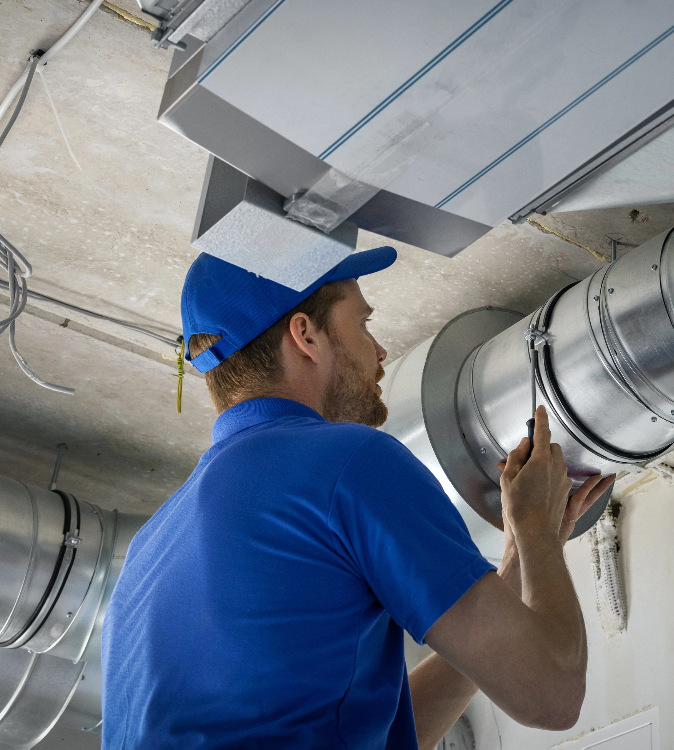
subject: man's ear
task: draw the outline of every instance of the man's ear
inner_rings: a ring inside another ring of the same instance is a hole
[[[289,334],[289,338],[288,342],[296,354],[310,359],[316,364],[318,364],[321,350],[321,343],[318,330],[309,316],[302,312],[297,312],[290,320],[287,333]]]

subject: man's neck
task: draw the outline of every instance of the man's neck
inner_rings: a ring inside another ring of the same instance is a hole
[[[304,389],[291,387],[286,383],[279,383],[263,389],[259,389],[248,394],[237,403],[248,400],[259,398],[279,398],[294,401],[304,405],[323,415],[323,401],[313,389]]]

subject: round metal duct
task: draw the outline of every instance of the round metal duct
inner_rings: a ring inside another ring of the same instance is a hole
[[[31,748],[47,735],[62,714],[80,684],[86,663],[76,663],[46,654],[39,654],[21,649],[17,650],[3,649],[0,653],[0,746],[15,748]]]
[[[90,503],[77,501],[72,495],[34,487],[0,476],[0,558],[3,574],[0,581],[0,671],[0,746],[28,748],[40,741],[51,729],[75,696],[70,717],[82,729],[89,731],[101,723],[100,639],[105,609],[120,572],[130,540],[147,517],[104,510]]]
[[[449,322],[438,334],[389,366],[383,388],[390,415],[383,429],[399,438],[435,473],[462,514],[479,546],[491,558],[499,558],[499,545],[472,511],[496,526],[502,525],[498,465],[526,433],[526,421],[531,415],[532,357],[536,360],[535,383],[537,402],[547,406],[553,441],[560,443],[576,488],[592,473],[607,474],[650,461],[671,448],[674,438],[674,230],[657,237],[583,281],[557,293],[532,315],[491,307],[470,311]],[[574,537],[587,530],[599,517],[608,499],[609,493],[577,525]],[[526,334],[535,340],[537,356],[533,354]]]

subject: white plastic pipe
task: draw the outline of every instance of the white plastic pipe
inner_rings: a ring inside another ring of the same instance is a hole
[[[86,10],[75,22],[45,53],[40,59],[38,66],[44,66],[52,59],[57,52],[64,47],[89,20],[104,0],[93,0]],[[0,104],[0,120],[2,119],[16,97],[22,89],[27,77],[30,66],[30,62],[25,68],[21,75]]]

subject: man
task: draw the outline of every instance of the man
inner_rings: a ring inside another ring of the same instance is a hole
[[[183,325],[191,362],[204,373],[219,416],[213,430],[214,443],[188,480],[135,536],[106,615],[103,638],[104,698],[103,748],[347,748],[355,750],[433,748],[479,688],[519,722],[557,730],[575,724],[584,694],[586,647],[582,616],[561,550],[577,518],[611,482],[594,476],[566,505],[570,484],[559,446],[551,445],[545,410],[537,412],[535,447],[529,460],[526,439],[509,456],[502,477],[506,553],[498,575],[473,545],[463,522],[431,473],[393,437],[375,430],[387,417],[378,386],[386,353],[366,328],[371,311],[355,279],[387,267],[396,259],[393,248],[379,248],[350,256],[300,294],[208,255],[201,254],[187,274],[182,301]],[[403,628],[437,652],[407,676],[403,656]]]

